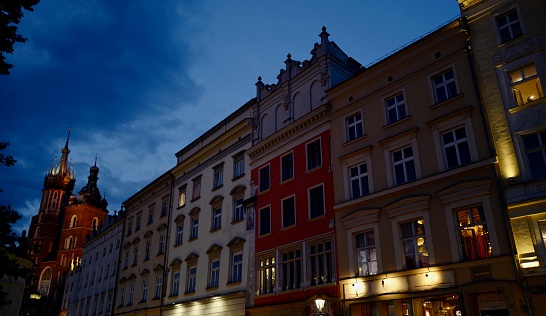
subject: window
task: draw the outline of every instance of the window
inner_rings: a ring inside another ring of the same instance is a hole
[[[454,71],[451,68],[440,74],[436,75],[432,77],[432,82],[434,91],[435,101],[436,103],[440,103],[453,97],[458,94]]]
[[[295,225],[296,220],[295,203],[295,198],[296,197],[292,196],[282,200],[282,227],[285,228],[290,226]]]
[[[236,197],[238,198],[234,198],[233,203],[234,207],[233,216],[233,222],[236,222],[244,220],[244,214],[243,197]]]
[[[190,240],[198,238],[198,234],[199,218],[197,217],[191,219],[191,229]]]
[[[415,167],[413,157],[413,150],[411,146],[392,152],[392,159],[395,185],[400,185],[412,181],[416,179]]]
[[[134,300],[134,290],[135,288],[134,284],[131,284],[129,288],[129,294],[128,301],[127,305],[132,305]]]
[[[154,217],[154,211],[153,209],[149,209],[148,214],[148,220],[147,224],[149,224],[153,223]]]
[[[535,64],[531,63],[508,72],[511,88],[515,101],[518,106],[523,105],[527,103],[544,97],[540,76],[539,75]]]
[[[318,167],[322,165],[321,154],[321,146],[320,139],[318,139],[306,145],[307,153],[307,169],[308,171]]]
[[[137,216],[136,220],[135,231],[139,231],[141,228],[141,224],[142,216],[140,215],[138,216]]]
[[[195,292],[196,282],[196,271],[197,267],[194,265],[188,267],[188,273],[187,292],[189,293],[193,293]]]
[[[154,299],[158,299],[161,297],[161,293],[163,280],[163,276],[161,275],[157,276],[156,277],[156,283],[155,288]]]
[[[176,271],[173,275],[172,287],[171,296],[178,296],[179,294],[180,275],[180,271]]]
[[[496,17],[495,19],[500,40],[501,44],[518,37],[524,34],[519,19],[517,10],[515,8],[503,14]]]
[[[75,215],[73,215],[70,222],[70,228],[75,228],[77,225],[77,216]]]
[[[130,255],[130,252],[128,251],[126,251],[125,256],[124,265],[124,269],[127,269],[128,268],[128,264]]]
[[[354,244],[356,255],[355,255],[357,267],[356,275],[361,276],[374,275],[378,273],[377,257],[376,252],[375,244],[375,240],[373,231],[359,233],[354,236]]]
[[[168,208],[168,200],[166,200],[162,201],[162,203],[160,217],[167,216]]]
[[[199,177],[193,180],[193,185],[192,200],[196,200],[200,198],[201,182],[201,177]]]
[[[133,223],[134,222],[130,221],[129,220],[127,229],[127,233],[126,235],[128,236],[132,234],[132,229]]]
[[[268,165],[260,169],[259,170],[259,192],[263,192],[269,189],[270,187],[270,169],[269,165]]]
[[[334,270],[333,263],[333,256],[332,241],[326,241],[324,242],[309,246],[309,254],[308,258],[309,262],[310,283],[312,285],[318,285],[332,282],[333,274]]]
[[[147,301],[148,287],[148,279],[144,279],[142,282],[141,302],[145,302]]]
[[[94,218],[92,222],[92,230],[95,231],[97,230],[98,226],[98,218]]]
[[[138,255],[138,247],[134,247],[133,252],[133,262],[132,266],[133,266],[137,265]]]
[[[309,189],[309,218],[314,218],[325,215],[324,197],[323,186],[321,185],[316,187]]]
[[[406,117],[407,115],[405,98],[404,94],[401,92],[385,99],[385,103],[387,118],[387,124],[391,124],[400,120]]]
[[[232,263],[231,267],[232,271],[231,276],[231,282],[233,283],[237,282],[241,282],[242,278],[242,264],[243,256],[242,252],[237,252],[232,255]]]
[[[282,271],[281,280],[281,288],[283,291],[300,288],[300,285],[302,281],[302,264],[301,249],[286,251],[281,253],[281,273]]]
[[[363,129],[361,113],[357,113],[347,118],[346,119],[346,140],[347,142],[353,140],[362,136],[363,134]]]
[[[259,216],[259,235],[262,236],[271,233],[271,218],[270,207],[267,207],[260,209]]]
[[[429,261],[425,235],[424,219],[420,219],[400,224],[402,248],[403,249],[405,268],[406,270],[425,267],[429,266]]]
[[[283,182],[293,178],[294,176],[293,154],[292,152],[288,154],[281,157],[281,182]]]
[[[144,261],[149,260],[150,258],[151,241],[149,239],[147,242],[146,240],[145,248],[145,252]]]
[[[244,175],[244,153],[242,153],[235,155],[233,158],[234,162],[233,171],[233,178],[235,179],[240,177]]]
[[[222,165],[215,167],[214,166],[213,183],[213,189],[215,189],[220,188],[223,184],[223,163]]]
[[[355,199],[369,194],[368,171],[367,165],[368,164],[364,163],[350,168],[349,172],[351,191],[351,198]]]
[[[458,167],[467,164],[471,162],[471,157],[469,144],[465,126],[449,131],[442,134],[442,139],[446,168],[450,169]]]
[[[271,293],[273,293],[275,285],[275,257],[272,255],[264,258],[258,259],[257,269],[258,279],[257,295],[261,295]]]
[[[182,207],[185,206],[186,202],[186,185],[182,186],[184,187],[179,188],[179,194],[178,207]]]
[[[220,266],[220,260],[218,259],[216,260],[212,260],[210,263],[210,273],[209,288],[215,288],[219,286]]]
[[[530,170],[532,179],[541,179],[546,178],[546,130],[538,133],[522,136],[524,147],[525,152]]]
[[[176,238],[175,245],[179,245],[183,243],[183,225],[178,225],[177,228],[177,233]]]
[[[159,236],[158,253],[158,255],[164,254],[165,252],[165,234]]]
[[[124,301],[125,303],[125,287],[122,287],[120,290],[120,306],[124,306],[125,305]]]
[[[481,206],[460,210],[456,214],[462,254],[464,260],[472,260],[492,257],[492,249],[486,224],[483,209]]]
[[[215,207],[217,208],[213,208],[212,215],[212,222],[211,231],[215,231],[216,230],[221,229],[221,225],[222,211],[221,207]]]

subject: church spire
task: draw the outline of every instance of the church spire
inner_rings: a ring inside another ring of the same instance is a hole
[[[67,138],[64,148],[62,150],[62,154],[58,169],[58,174],[62,175],[63,176],[69,175],[70,171],[69,168],[68,155],[70,152],[69,148],[68,148],[71,129],[69,126]]]

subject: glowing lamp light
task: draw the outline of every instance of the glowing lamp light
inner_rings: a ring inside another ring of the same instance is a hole
[[[524,268],[532,268],[539,267],[540,265],[539,261],[531,261],[529,262],[525,262],[521,263],[521,267]]]
[[[316,306],[318,311],[321,312],[322,312],[325,304],[325,300],[323,299],[317,299],[315,300],[315,304]]]
[[[38,300],[41,299],[41,294],[39,293],[31,293],[30,295],[30,299],[34,299]]]

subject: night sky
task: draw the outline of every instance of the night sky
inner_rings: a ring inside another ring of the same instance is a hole
[[[23,44],[16,44],[14,53],[6,56],[7,62],[14,64],[8,76],[0,76],[0,140],[11,144],[3,153],[14,156],[17,162],[13,167],[0,167],[0,204],[10,205],[24,216],[15,226],[17,232],[28,229],[30,218],[37,213],[45,174],[54,162],[58,162],[70,127],[70,159],[76,171],[75,195],[87,182],[87,177],[96,157],[100,169],[98,187],[108,200],[110,213],[120,209],[121,203],[176,164],[175,153],[255,96],[257,77],[261,76],[265,84],[275,83],[288,53],[297,61],[307,60],[323,26],[342,50],[362,64],[369,64],[459,15],[457,0],[395,1],[365,0],[341,2],[333,1],[180,1],[42,0],[32,12],[26,12],[19,26],[19,33],[29,40]]]

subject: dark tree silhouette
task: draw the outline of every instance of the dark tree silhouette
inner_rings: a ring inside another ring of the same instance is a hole
[[[17,33],[17,26],[24,15],[22,10],[33,11],[33,8],[40,0],[0,0],[0,75],[10,75],[9,71],[14,65],[5,62],[5,54],[9,54],[13,53],[13,45],[16,43],[23,43],[28,40],[21,35]]]

